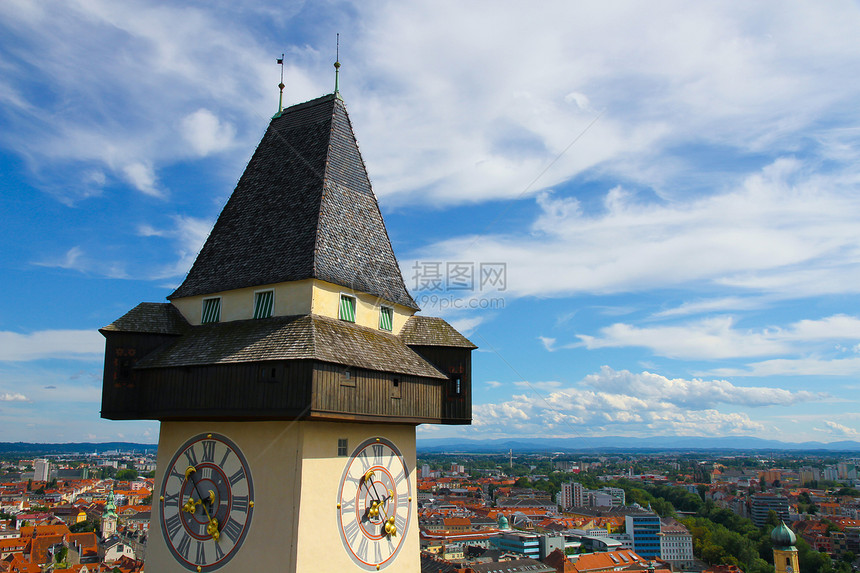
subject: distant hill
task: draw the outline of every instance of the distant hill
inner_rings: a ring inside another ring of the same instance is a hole
[[[41,454],[46,455],[50,454],[99,453],[118,450],[124,452],[154,452],[158,449],[156,444],[147,444],[120,442],[92,443],[36,443],[14,442],[0,442],[0,454]]]
[[[669,437],[665,436],[641,438],[610,436],[611,437],[563,438],[514,438],[487,440],[471,440],[460,438],[438,438],[418,439],[417,446],[419,451],[429,453],[505,453],[511,450],[518,452],[584,452],[607,451],[663,451],[708,450],[749,451],[769,452],[774,451],[811,451],[860,452],[860,442],[854,441],[792,443],[746,436],[714,437]]]

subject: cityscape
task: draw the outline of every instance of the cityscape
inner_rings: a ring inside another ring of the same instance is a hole
[[[846,70],[859,68],[860,4],[847,0],[816,4],[557,1],[441,3],[435,0],[237,2],[8,0],[0,4],[0,291],[0,573],[245,573],[249,571],[392,573],[852,573],[860,571],[860,257],[859,84]]]
[[[801,571],[850,572],[860,569],[860,456],[817,452],[690,452],[587,454],[533,452],[460,455],[419,452],[417,463],[418,509],[422,571],[576,572],[665,570],[728,573],[735,571],[773,572],[771,532],[784,522],[794,532]],[[36,457],[5,453],[0,464],[0,566],[6,571],[37,572],[143,571],[154,484],[155,450],[102,451],[97,453],[52,453],[48,446]]]

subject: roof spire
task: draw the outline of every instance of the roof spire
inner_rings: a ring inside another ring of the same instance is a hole
[[[335,73],[335,85],[334,92],[336,96],[339,90],[338,89],[339,69],[341,65],[339,61],[339,33],[337,34],[336,57],[336,62],[334,63]]]
[[[282,56],[276,60],[281,67],[281,80],[278,85],[280,92],[279,98],[278,111],[274,117],[279,117],[283,109],[283,90],[285,86],[283,82],[284,66],[283,67],[284,57],[285,54],[282,53]]]

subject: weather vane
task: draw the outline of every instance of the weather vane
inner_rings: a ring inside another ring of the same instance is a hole
[[[280,82],[278,85],[280,92],[278,110],[278,114],[282,113],[283,107],[283,90],[285,86],[283,81],[284,71],[284,55],[283,52],[281,58],[277,58],[277,62],[281,67],[281,77]]]
[[[335,74],[335,87],[334,91],[336,95],[338,92],[338,83],[339,69],[341,65],[339,61],[339,33],[337,34],[336,53],[336,61],[334,65],[336,71]]]

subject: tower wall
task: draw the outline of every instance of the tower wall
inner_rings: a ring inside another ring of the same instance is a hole
[[[261,422],[163,422],[161,426],[153,506],[146,561],[147,570],[169,573],[188,572],[176,560],[167,547],[162,530],[162,503],[159,498],[166,471],[174,454],[190,437],[211,432],[226,436],[236,444],[246,459],[253,479],[254,495],[253,515],[245,541],[232,560],[218,569],[218,573],[245,573],[251,563],[255,570],[292,572],[322,570],[335,571],[357,570],[342,545],[338,528],[337,490],[348,456],[338,455],[338,439],[348,439],[347,453],[367,439],[381,437],[396,443],[406,461],[413,498],[411,522],[397,559],[383,570],[395,573],[418,573],[420,569],[418,527],[417,522],[415,426],[411,425],[332,422],[265,421]]]

